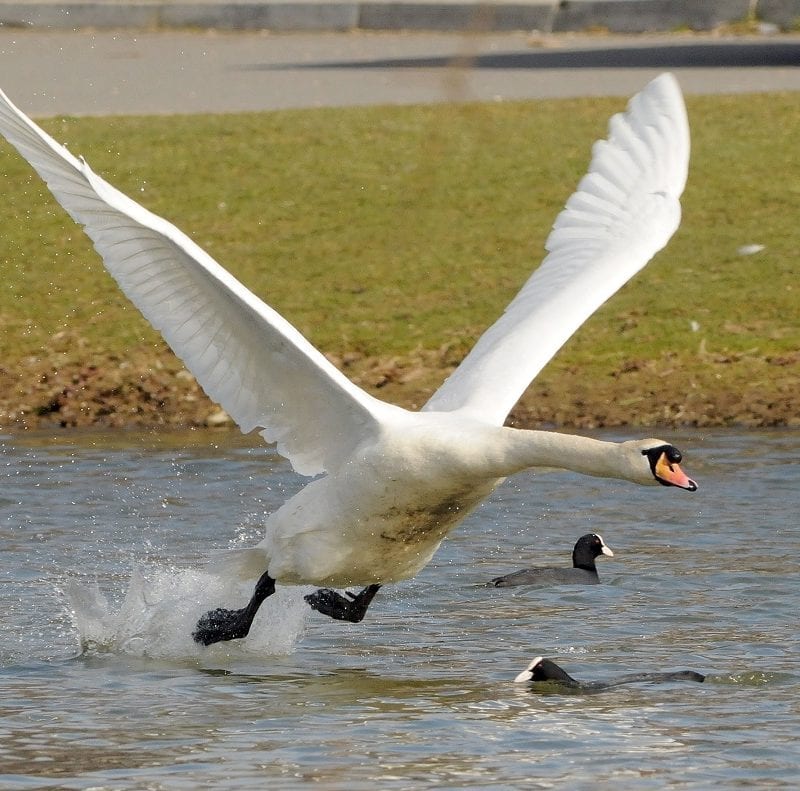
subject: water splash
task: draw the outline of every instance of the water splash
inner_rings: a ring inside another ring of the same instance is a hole
[[[243,640],[206,648],[195,643],[191,636],[199,617],[208,610],[220,606],[244,606],[252,592],[252,583],[232,583],[202,570],[135,564],[132,569],[129,586],[121,603],[117,609],[96,583],[87,584],[69,579],[62,587],[83,652],[108,652],[162,659],[192,659],[239,652],[244,654],[283,655],[291,653],[304,632],[306,616],[310,610],[302,597],[309,589],[294,587],[279,588],[263,605],[252,627],[250,635]]]

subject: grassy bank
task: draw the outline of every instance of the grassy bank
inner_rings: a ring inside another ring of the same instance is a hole
[[[624,104],[613,100],[567,100],[500,104],[321,110],[218,116],[50,120],[42,125],[118,187],[177,224],[262,298],[277,309],[360,383],[389,400],[419,406],[500,312],[539,261],[551,223],[587,166],[591,142],[605,134],[607,118]],[[540,375],[514,415],[523,423],[550,422],[581,427],[630,423],[796,425],[800,398],[798,336],[800,233],[797,229],[800,200],[800,96],[778,95],[689,98],[693,153],[682,227],[667,249],[592,318]],[[216,411],[112,282],[86,240],[20,158],[4,143],[0,155],[3,184],[0,312],[0,425],[89,425],[204,424]],[[759,253],[742,255],[742,245],[765,245]]]

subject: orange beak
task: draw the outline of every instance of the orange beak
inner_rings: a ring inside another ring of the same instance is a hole
[[[669,461],[666,453],[661,453],[654,467],[654,473],[657,480],[665,485],[675,486],[690,491],[696,491],[698,487],[695,481],[689,478],[683,471],[677,463]]]

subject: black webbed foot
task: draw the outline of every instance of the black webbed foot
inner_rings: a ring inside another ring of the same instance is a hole
[[[372,600],[381,586],[377,584],[372,584],[363,589],[360,593],[356,594],[345,590],[345,597],[331,589],[323,588],[305,596],[305,600],[313,609],[334,619],[358,623],[363,619]]]
[[[196,628],[192,635],[195,642],[200,643],[207,646],[217,642],[243,638],[248,634],[254,616],[248,616],[247,608],[236,610],[218,608],[204,614],[198,621]]]
[[[195,642],[208,646],[217,642],[243,638],[248,634],[253,621],[260,606],[266,598],[275,592],[275,581],[266,573],[258,580],[253,595],[246,607],[235,610],[220,608],[207,612],[199,619],[195,630],[192,635]]]

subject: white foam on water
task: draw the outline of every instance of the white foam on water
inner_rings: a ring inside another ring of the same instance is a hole
[[[125,597],[117,609],[96,583],[88,584],[69,579],[62,587],[82,651],[111,652],[135,656],[168,659],[192,659],[211,656],[221,651],[227,655],[233,651],[247,654],[282,655],[291,653],[304,632],[306,617],[310,610],[302,597],[310,588],[280,587],[262,606],[247,638],[206,648],[194,642],[192,635],[198,620],[207,611],[218,607],[235,608],[244,606],[251,596],[254,583],[231,582],[202,570],[134,564]]]

